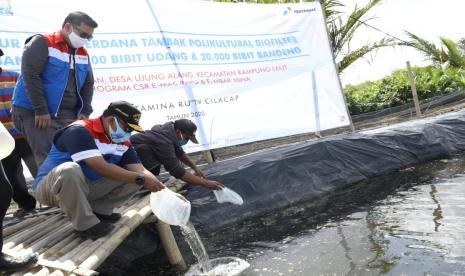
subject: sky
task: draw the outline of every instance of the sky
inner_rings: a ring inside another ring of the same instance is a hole
[[[428,0],[386,0],[371,10],[370,15],[377,17],[367,23],[402,40],[408,40],[405,31],[407,30],[421,37],[434,42],[439,46],[439,37],[443,36],[456,41],[465,36],[465,28],[462,20],[465,7],[465,0],[442,0],[438,1]],[[380,50],[364,59],[358,61],[342,72],[341,79],[343,86],[350,84],[357,84],[369,80],[376,80],[388,75],[394,70],[406,68],[406,61],[410,61],[412,66],[424,66],[429,64],[419,52],[411,48],[405,47],[388,47]],[[361,27],[351,44],[353,49],[367,42],[374,42],[386,35],[368,27]],[[355,5],[361,6],[366,4],[368,0],[343,0],[347,10],[353,10]]]

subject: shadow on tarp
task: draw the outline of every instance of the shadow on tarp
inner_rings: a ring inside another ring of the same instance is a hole
[[[329,199],[342,198],[349,191],[355,191],[360,187],[364,189],[369,187],[370,179],[379,176],[389,174],[398,170],[465,150],[465,111],[459,111],[438,116],[350,134],[339,135],[272,148],[245,156],[219,162],[203,168],[207,178],[219,181],[240,194],[244,200],[244,205],[219,204],[211,191],[196,185],[189,186],[186,196],[192,203],[191,220],[200,234],[211,233],[252,218],[267,215],[276,210],[303,203],[315,211],[312,220],[318,217],[317,212],[324,214],[330,206]],[[153,249],[160,249],[159,241],[149,243],[140,238],[140,232],[137,239],[129,237],[99,269],[106,275],[120,275],[113,269],[117,263],[121,269],[130,266],[130,262],[139,256],[130,255],[140,242],[141,247],[147,248],[148,243]],[[383,182],[387,191],[394,189],[403,181]],[[349,204],[355,197],[348,194],[342,202]],[[357,198],[357,202],[371,201],[369,199]],[[162,251],[158,251],[157,256],[163,255]],[[180,241],[177,231],[173,228]]]

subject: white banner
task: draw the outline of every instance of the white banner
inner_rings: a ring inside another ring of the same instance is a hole
[[[85,11],[99,23],[92,40],[86,46],[90,54],[95,77],[94,96],[94,117],[99,116],[112,100],[126,100],[137,105],[142,112],[141,124],[145,128],[182,118],[192,119],[199,127],[197,134],[200,145],[188,144],[187,152],[223,147],[261,140],[346,126],[350,124],[328,41],[324,19],[319,3],[262,5],[238,3],[218,3],[209,1],[153,0],[92,0],[69,1],[57,0],[0,0],[0,46],[6,54],[0,61],[3,68],[20,71],[22,46],[26,38],[34,34],[52,32],[60,29],[64,19],[71,10]]]

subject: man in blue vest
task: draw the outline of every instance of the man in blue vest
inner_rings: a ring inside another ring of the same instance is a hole
[[[65,19],[62,25],[62,29],[54,33],[42,35],[38,34],[31,37],[27,40],[22,57],[21,75],[16,85],[12,101],[12,112],[14,124],[23,134],[30,145],[38,166],[42,163],[51,148],[52,138],[55,132],[59,129],[78,119],[87,119],[92,111],[91,103],[93,95],[93,86],[94,80],[88,53],[83,46],[92,39],[94,30],[98,25],[91,17],[82,12],[72,12]]]
[[[143,186],[151,192],[156,192],[166,187],[152,174],[144,168],[129,140],[132,131],[144,131],[138,124],[142,113],[135,106],[125,101],[118,101],[110,104],[100,117],[93,119],[80,120],[56,132],[53,141],[52,149],[39,169],[38,174],[32,185],[36,199],[43,204],[50,206],[59,206],[69,218],[78,235],[87,238],[96,239],[109,233],[114,228],[113,224],[121,218],[121,214],[112,212],[114,208],[127,200]]]

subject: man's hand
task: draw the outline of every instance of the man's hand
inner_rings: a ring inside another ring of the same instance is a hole
[[[200,170],[197,166],[194,170],[196,176],[203,178],[205,178],[205,176],[202,171],[203,170]]]
[[[41,129],[49,128],[51,124],[51,118],[50,114],[47,114],[43,115],[35,115],[35,127]]]
[[[206,180],[204,183],[204,186],[210,189],[215,190],[220,190],[225,186],[219,182],[215,181]]]
[[[157,192],[165,188],[164,184],[161,182],[156,178],[152,176],[145,175],[145,181],[143,186],[147,189],[152,192]]]

